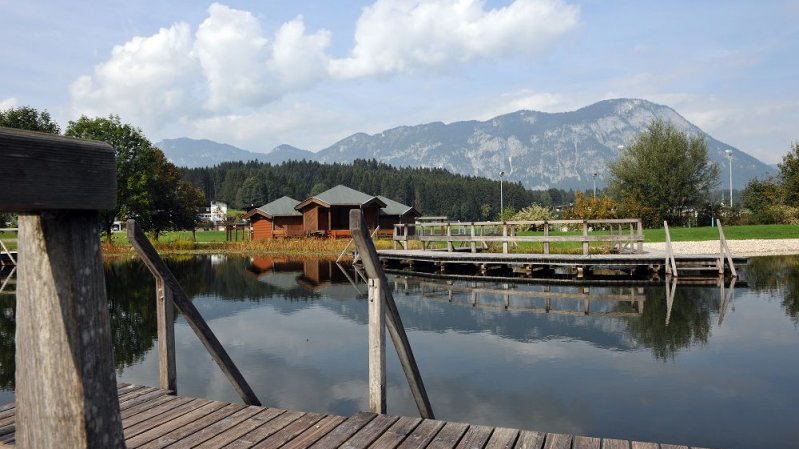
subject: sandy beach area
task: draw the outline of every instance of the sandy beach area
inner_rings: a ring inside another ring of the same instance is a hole
[[[799,255],[799,239],[776,239],[772,240],[727,240],[728,244],[732,253],[737,256],[751,257],[758,256],[783,255]],[[672,244],[673,252],[681,254],[711,254],[719,252],[719,240],[706,241],[674,242]],[[643,245],[645,251],[665,251],[666,243],[647,243]]]

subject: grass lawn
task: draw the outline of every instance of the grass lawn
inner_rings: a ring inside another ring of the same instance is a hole
[[[725,236],[727,240],[768,239],[778,239],[799,238],[799,225],[742,225],[738,226],[723,226]],[[717,228],[707,227],[696,227],[692,228],[678,227],[670,227],[670,235],[672,241],[695,241],[718,240],[719,236]],[[658,229],[644,229],[645,242],[665,242],[665,232],[663,228]]]

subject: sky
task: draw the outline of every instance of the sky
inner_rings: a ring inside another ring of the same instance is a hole
[[[205,138],[265,153],[282,143],[317,152],[356,132],[378,133],[388,128],[439,121],[482,120],[523,109],[551,112],[571,111],[608,98],[641,98],[669,106],[714,137],[768,163],[778,163],[799,137],[799,0],[750,1],[542,0],[388,0],[354,1],[298,0],[160,1],[0,0],[0,110],[25,105],[48,110],[64,129],[70,120],[113,114],[142,129],[152,141],[180,137]]]

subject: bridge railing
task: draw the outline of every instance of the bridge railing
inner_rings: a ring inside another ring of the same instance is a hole
[[[18,228],[0,228],[0,266],[9,265],[16,266],[16,250],[18,242]]]
[[[399,243],[405,250],[409,249],[408,242],[419,241],[423,249],[430,249],[437,243],[445,243],[447,251],[454,251],[456,243],[472,252],[478,252],[478,243],[482,249],[488,248],[488,243],[494,242],[502,243],[502,253],[508,253],[511,246],[518,247],[520,243],[542,243],[544,254],[550,254],[552,244],[570,242],[581,243],[583,254],[589,255],[591,243],[610,244],[610,252],[642,253],[644,239],[641,219],[606,219],[604,220],[560,220],[488,222],[435,222],[394,225],[394,236],[395,250]],[[526,232],[534,229],[532,235]]]

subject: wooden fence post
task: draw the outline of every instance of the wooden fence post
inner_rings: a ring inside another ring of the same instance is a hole
[[[508,234],[508,225],[503,222],[503,244],[502,242],[503,253],[506,254],[508,253],[508,238],[507,240]]]
[[[157,323],[157,331],[159,362],[159,384],[161,389],[170,390],[173,394],[177,394],[176,377],[175,343],[174,330],[174,313],[173,292],[165,283],[163,278],[159,276],[156,279],[156,301]]]
[[[385,318],[387,327],[416,404],[422,418],[434,419],[434,415],[414,356],[391,291],[387,288],[381,288],[385,309]],[[352,209],[350,213],[350,228],[355,243],[362,255],[363,265],[369,279],[379,279],[382,286],[388,286],[387,279],[381,265],[373,241],[369,237],[368,230],[362,212],[358,209]]]
[[[583,249],[583,255],[588,255],[589,253],[589,243],[587,239],[588,233],[588,224],[586,220],[583,220],[582,229],[582,234],[584,238],[582,245]]]
[[[543,246],[544,250],[544,254],[550,254],[550,244],[549,239],[545,240]],[[544,221],[544,235],[545,237],[549,237],[549,223],[548,221]]]
[[[110,322],[100,248],[98,210],[116,208],[116,164],[114,150],[106,144],[0,127],[0,178],[5,182],[0,194],[0,211],[19,212],[18,275],[16,310],[16,440],[18,448],[125,448],[113,361]]]
[[[368,324],[369,368],[369,401],[370,409],[373,413],[386,414],[386,381],[385,330],[385,316],[382,298],[384,286],[379,279],[369,279],[368,300],[368,310],[369,320]]]
[[[474,223],[471,223],[470,230],[470,249],[472,253],[476,253],[477,252],[476,248],[475,233],[475,227]]]

